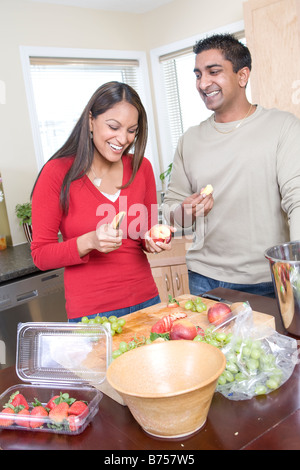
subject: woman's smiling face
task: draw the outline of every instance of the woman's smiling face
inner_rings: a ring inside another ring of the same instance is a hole
[[[125,101],[121,101],[104,113],[99,115],[94,119],[90,114],[90,129],[93,133],[93,140],[96,152],[107,160],[113,163],[119,160],[126,150],[133,142],[136,136],[138,125],[138,110],[131,104]]]

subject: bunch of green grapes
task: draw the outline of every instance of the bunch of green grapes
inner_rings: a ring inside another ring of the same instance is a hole
[[[243,340],[239,339],[234,342],[233,346],[226,354],[226,368],[219,378],[218,383],[221,386],[236,381],[240,382],[244,381],[255,382],[255,388],[254,393],[257,395],[265,394],[272,390],[277,389],[281,384],[283,372],[276,364],[276,356],[269,352],[265,351],[262,341],[258,341],[250,339]]]
[[[124,325],[126,323],[124,318],[119,318],[113,315],[112,315],[108,317],[98,315],[94,318],[89,319],[87,316],[82,317],[80,324],[81,323],[87,325],[87,324],[91,325],[95,324],[110,325],[110,328],[111,334],[113,337],[116,333],[118,334],[122,333]]]
[[[112,359],[115,359],[126,352],[130,350],[145,345],[150,344],[153,342],[149,338],[143,337],[139,339],[137,338],[132,339],[128,342],[122,341],[119,344],[119,345],[118,349],[114,350],[112,353]]]
[[[207,306],[202,300],[200,297],[196,297],[196,298],[186,301],[185,305],[185,309],[193,312],[197,312],[200,313],[206,310],[207,310]]]
[[[225,370],[219,378],[218,385],[221,386],[235,382],[248,381],[256,382],[254,394],[259,395],[266,394],[271,390],[275,390],[281,385],[283,372],[276,364],[276,356],[269,352],[265,351],[262,341],[256,341],[250,338],[243,340],[241,338],[233,340],[233,336],[231,332],[227,333],[220,331],[214,331],[214,327],[209,327],[203,335],[197,335],[193,341],[205,342],[221,349],[225,348],[226,364]],[[230,344],[232,342],[232,347]]]
[[[222,331],[214,331],[216,327],[213,326],[209,327],[205,330],[204,335],[199,334],[195,337],[193,341],[196,341],[205,342],[221,349],[226,345],[231,342],[233,336],[231,332],[226,333]]]

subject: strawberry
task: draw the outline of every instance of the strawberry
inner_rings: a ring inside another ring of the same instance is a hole
[[[88,413],[88,407],[85,402],[79,401],[75,401],[70,407],[68,411],[68,414],[71,415],[75,415],[77,416],[82,414],[83,412],[85,417]]]
[[[197,331],[197,335],[205,336],[205,332],[204,332],[203,328],[199,327],[201,326],[196,326]]]
[[[178,301],[173,301],[175,302],[169,302],[167,305],[168,308],[176,308],[180,305],[176,302]]]
[[[171,315],[167,315],[169,316],[164,316],[161,320],[162,323],[164,327],[165,332],[166,332],[170,331],[173,323],[173,320],[171,319]]]
[[[48,402],[46,406],[49,410],[51,410],[57,406],[57,402],[56,404],[55,400],[59,399],[59,395],[56,395],[52,397]]]
[[[67,418],[68,414],[69,407],[68,403],[64,402],[61,402],[53,409],[49,412],[49,416],[53,422],[54,421],[56,424],[60,424]]]
[[[75,415],[71,415],[67,417],[68,424],[69,426],[69,430],[73,432],[77,431],[79,427],[78,420],[78,419]]]
[[[151,331],[153,333],[162,334],[166,332],[166,330],[165,326],[162,321],[163,320],[159,320],[152,326]]]
[[[178,319],[186,318],[187,316],[188,315],[184,312],[174,312],[169,315],[172,321],[174,321]]]
[[[30,426],[30,418],[27,420],[26,420],[15,418],[15,421],[19,426],[29,428]],[[30,416],[30,411],[24,408],[25,409],[21,409],[17,414],[18,418],[20,416]]]
[[[9,407],[5,408],[4,408],[2,412],[0,412],[0,427],[4,427],[11,426],[14,422],[14,420],[13,415],[15,414],[13,409]]]
[[[11,406],[15,407],[22,406],[25,408],[23,409],[29,409],[29,405],[28,405],[27,401],[23,395],[18,391],[13,394],[10,397],[8,403],[3,407],[5,408],[11,405]]]
[[[174,298],[173,299],[171,295],[168,296],[169,300],[167,306],[170,308],[174,308],[179,306],[179,302]]]
[[[68,393],[64,393],[60,392],[60,395],[56,395],[51,398],[47,404],[46,407],[47,408],[50,410],[54,409],[57,405],[63,402],[65,402],[70,406],[76,401],[75,399],[70,397]]]
[[[174,312],[170,314],[165,316],[160,319],[152,326],[151,331],[151,332],[155,333],[162,334],[166,333],[171,330],[172,325],[174,321],[178,319],[187,317],[187,314],[183,312]]]
[[[32,418],[33,416],[34,418],[30,423],[30,427],[34,429],[34,428],[41,427],[44,423],[45,422],[44,418],[47,417],[48,415],[48,413],[43,406],[39,405],[41,406],[36,406],[32,409],[31,414]],[[39,417],[43,418],[43,419],[39,420],[36,420],[35,417]]]

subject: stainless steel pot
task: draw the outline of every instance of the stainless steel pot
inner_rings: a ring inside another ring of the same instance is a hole
[[[271,273],[277,300],[283,324],[287,332],[296,336],[300,336],[300,241],[286,243],[272,247],[265,251],[265,257],[269,260]]]

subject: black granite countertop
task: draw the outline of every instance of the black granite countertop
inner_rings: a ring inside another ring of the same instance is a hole
[[[4,250],[0,252],[0,285],[4,282],[14,280],[33,273],[37,273],[41,272],[34,264],[32,259],[30,247],[28,242],[15,246],[9,246]],[[184,235],[184,232],[179,230],[175,233],[175,237]]]
[[[15,246],[8,246],[6,250],[0,251],[0,286],[2,282],[13,280],[32,273],[41,272],[34,264],[32,259],[30,247],[29,243],[25,243]]]

